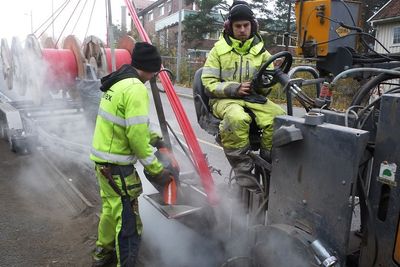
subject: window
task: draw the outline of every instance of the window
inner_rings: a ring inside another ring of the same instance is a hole
[[[166,3],[167,8],[167,12],[170,13],[172,9],[172,5],[171,0],[168,0]]]
[[[164,47],[166,46],[166,32],[164,30],[160,30],[162,31],[159,31],[159,44]]]
[[[164,15],[164,4],[163,4],[159,6],[159,15],[162,16]]]
[[[218,40],[221,33],[220,31],[214,31],[216,32],[206,33],[202,35],[203,39],[210,40]]]
[[[217,30],[218,31],[212,32],[210,34],[210,39],[213,40],[218,40],[221,34],[221,31]]]
[[[393,30],[393,44],[397,44],[400,45],[400,26],[396,26],[398,27],[394,27]]]
[[[210,33],[203,33],[202,36],[203,39],[209,39],[210,35]]]
[[[153,11],[150,11],[148,14],[148,21],[152,21],[153,19]]]

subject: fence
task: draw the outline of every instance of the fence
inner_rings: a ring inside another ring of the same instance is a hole
[[[190,87],[192,86],[193,78],[195,73],[199,68],[203,67],[206,58],[202,58],[198,57],[197,58],[189,57],[181,57],[180,66],[179,68],[180,72],[180,84]],[[162,56],[162,58],[163,66],[168,69],[171,70],[175,77],[176,77],[177,69],[177,57],[166,56]]]

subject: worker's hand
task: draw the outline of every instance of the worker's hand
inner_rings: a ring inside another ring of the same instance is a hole
[[[159,161],[163,164],[164,168],[168,169],[173,175],[176,178],[180,177],[179,176],[180,168],[178,162],[175,158],[174,155],[170,149],[165,146],[166,147],[159,147],[157,151],[156,150],[155,155]]]
[[[239,97],[243,97],[250,94],[251,88],[251,83],[249,82],[243,82],[239,88],[237,92],[237,94]]]
[[[170,182],[173,178],[173,176],[170,170],[166,168],[164,168],[160,173],[156,175],[152,175],[145,170],[144,169],[144,173],[146,177],[151,183],[157,187],[161,187],[162,188]]]
[[[153,146],[158,149],[162,148],[166,148],[168,147],[166,143],[161,139],[163,138],[158,138],[154,144]]]

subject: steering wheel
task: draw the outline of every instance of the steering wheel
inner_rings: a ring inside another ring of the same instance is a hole
[[[293,60],[292,55],[287,51],[283,51],[278,53],[271,56],[261,67],[258,72],[253,79],[252,83],[254,89],[265,88],[271,87],[279,81],[276,78],[276,74],[281,73],[288,73],[291,67]],[[283,62],[279,66],[272,69],[268,69],[269,64],[270,65],[278,59],[280,59],[283,58]]]

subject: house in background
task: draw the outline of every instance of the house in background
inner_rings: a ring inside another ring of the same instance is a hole
[[[136,9],[137,13],[138,12],[142,11],[145,8],[149,6],[155,2],[155,0],[136,0],[131,2],[133,3],[133,4]]]
[[[390,0],[368,20],[376,31],[376,39],[388,50],[392,53],[400,53],[400,0]],[[396,86],[394,85],[387,84],[383,85],[380,85],[380,87],[375,89],[372,95],[379,95],[383,92],[387,91]],[[387,51],[376,41],[374,49],[379,53],[387,54]],[[389,82],[398,83],[398,80],[387,81]]]
[[[376,39],[380,42],[392,53],[400,53],[400,0],[390,0],[377,12],[368,20],[376,31]],[[387,53],[382,46],[375,42],[375,50],[379,53]]]
[[[179,8],[179,1],[182,1],[181,19],[182,23],[189,14],[194,14],[200,10],[194,2],[190,4],[186,5],[184,0],[160,0],[153,2],[149,5],[139,10],[138,7],[141,0],[134,0],[134,3],[138,10],[138,15],[146,31],[153,42],[158,44],[162,48],[171,51],[176,51],[178,44],[178,40]],[[216,32],[207,34],[202,40],[189,44],[184,41],[182,32],[182,54],[189,57],[205,57],[214,44],[218,39],[221,32],[217,31]],[[223,23],[222,18],[220,18],[221,24],[221,31]],[[219,13],[214,15],[216,16],[220,17]]]

